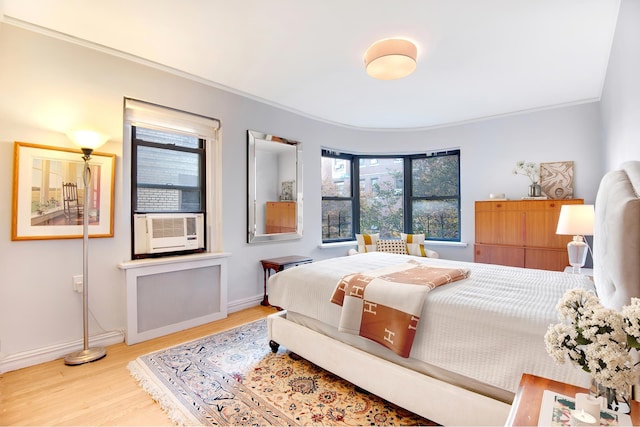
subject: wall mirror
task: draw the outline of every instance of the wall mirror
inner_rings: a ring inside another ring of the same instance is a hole
[[[256,131],[247,130],[248,203],[248,242],[252,243],[285,240],[301,238],[303,222],[302,207],[302,146],[300,142]]]

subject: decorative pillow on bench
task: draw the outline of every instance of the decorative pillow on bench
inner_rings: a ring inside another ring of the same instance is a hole
[[[379,238],[379,232],[374,234],[356,234],[356,238],[358,247],[358,253],[372,252],[376,251],[377,242]]]
[[[396,239],[379,239],[379,233],[373,234],[356,234],[357,243],[358,247],[357,251],[349,251],[349,255],[353,254],[379,251],[400,254],[407,254],[417,256],[435,258],[439,258],[439,254],[424,247],[425,234],[407,234],[401,233],[402,240]]]
[[[401,233],[401,237],[402,241],[406,244],[406,250],[408,254],[412,255],[421,256],[426,256],[421,253],[421,244],[424,244],[425,238],[425,234],[409,234]]]
[[[403,240],[395,239],[383,240],[385,239],[381,239],[377,241],[377,251],[381,252],[385,252],[397,254],[407,254],[406,248],[406,244]]]
[[[440,256],[437,252],[428,249],[424,247],[425,234],[409,234],[401,233],[402,240],[406,245],[406,252],[411,255],[424,257],[437,258]]]

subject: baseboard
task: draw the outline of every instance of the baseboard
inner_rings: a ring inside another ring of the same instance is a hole
[[[230,302],[228,302],[228,313],[236,312],[256,306],[260,304],[264,298],[263,295],[256,295],[256,296]]]
[[[0,353],[0,373],[8,372],[61,358],[70,353],[79,350],[83,348],[83,340],[78,340],[73,342],[49,346],[41,348],[9,355],[4,355]],[[119,343],[124,341],[124,334],[120,331],[111,331],[90,338],[90,346],[107,346]],[[257,295],[253,297],[233,301],[228,303],[228,313],[235,312],[259,305],[263,299],[263,295]]]
[[[11,371],[62,358],[68,354],[83,349],[83,340],[82,339],[68,343],[54,345],[28,351],[12,354],[0,359],[0,374]],[[98,346],[104,347],[122,342],[124,341],[124,335],[122,331],[111,331],[89,338],[89,347]]]

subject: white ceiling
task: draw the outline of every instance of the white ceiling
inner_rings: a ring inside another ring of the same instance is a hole
[[[0,0],[4,22],[63,37],[91,46],[141,58],[212,84],[317,119],[356,128],[425,128],[550,107],[592,101],[600,98],[619,8],[618,0],[106,0]],[[377,81],[366,75],[362,60],[369,44],[387,37],[406,37],[418,45],[417,71],[402,80]]]

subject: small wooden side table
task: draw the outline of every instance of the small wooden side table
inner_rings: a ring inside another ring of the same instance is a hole
[[[544,390],[548,390],[568,396],[575,396],[576,393],[589,393],[586,389],[525,373],[522,375],[520,384],[512,404],[511,410],[507,420],[505,426],[537,426]],[[640,403],[636,401],[630,400],[631,410],[630,417],[634,426],[640,425]]]
[[[295,255],[288,256],[270,259],[265,259],[260,261],[262,265],[264,274],[264,296],[261,305],[266,306],[270,306],[268,299],[267,288],[267,281],[271,274],[271,270],[278,272],[283,270],[287,267],[310,263],[313,261],[312,258]]]

